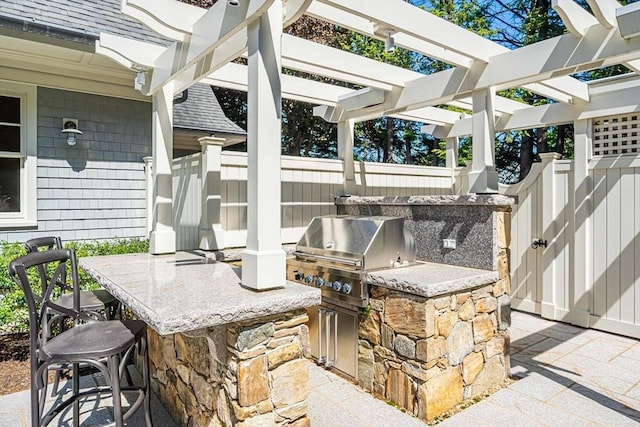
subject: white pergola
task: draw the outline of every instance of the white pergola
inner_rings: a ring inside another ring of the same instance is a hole
[[[570,31],[566,34],[512,51],[400,0],[219,0],[209,11],[173,0],[122,0],[122,12],[138,20],[174,43],[166,47],[102,33],[95,50],[138,72],[137,87],[153,99],[153,216],[149,250],[155,254],[175,252],[175,234],[172,222],[172,101],[175,95],[197,82],[248,91],[248,240],[243,256],[242,285],[259,290],[283,285],[285,278],[285,254],[280,245],[280,175],[281,97],[316,103],[315,114],[338,125],[338,146],[344,165],[346,191],[353,182],[353,123],[386,115],[426,123],[429,132],[447,140],[448,150],[454,154],[459,136],[473,135],[473,161],[469,177],[471,193],[497,192],[498,184],[494,161],[495,131],[546,126],[614,111],[621,104],[620,97],[638,97],[638,90],[618,87],[592,92],[587,84],[569,76],[574,73],[621,63],[634,72],[640,72],[640,2],[622,7],[616,0],[588,0],[593,15],[570,0],[553,0],[553,5]],[[425,75],[285,34],[281,30],[304,14],[383,40],[391,35],[397,45],[453,65],[449,70]],[[534,107],[495,95],[496,91],[519,86],[556,101],[549,105]],[[363,86],[356,90],[281,74],[282,67]],[[471,115],[462,115],[436,106],[447,104],[468,109]],[[247,66],[230,62],[241,56],[247,57]],[[447,166],[453,167],[453,155],[449,155]]]

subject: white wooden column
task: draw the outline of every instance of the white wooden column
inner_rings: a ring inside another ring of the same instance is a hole
[[[452,169],[456,168],[458,165],[458,156],[459,146],[458,148],[459,142],[458,137],[447,137],[446,140],[446,167]]]
[[[176,238],[173,226],[172,197],[172,168],[173,146],[173,83],[171,82],[164,86],[153,95],[152,132],[153,180],[153,189],[152,202],[153,206],[152,221],[152,230],[150,234],[150,253],[155,254],[174,253],[176,246]]]
[[[203,137],[198,139],[202,147],[201,170],[201,179],[202,191],[201,196],[202,204],[199,229],[199,248],[203,250],[219,250],[225,248],[224,237],[225,230],[223,228],[221,222],[221,152],[225,139],[214,137]]]
[[[495,130],[493,100],[495,96],[495,88],[488,89],[477,91],[472,93],[473,112],[472,117],[472,166],[469,175],[469,193],[498,193],[498,177],[495,168]]]
[[[281,246],[280,236],[281,230],[281,45],[283,8],[281,0],[277,0],[261,18],[248,26],[248,171],[247,244],[246,249],[242,254],[242,285],[254,289],[267,289],[284,285],[286,272],[286,255]]]
[[[152,216],[153,208],[153,158],[150,156],[143,157],[143,161],[145,165],[145,182],[146,186],[145,189],[146,213],[147,237],[148,239],[153,228]]]
[[[337,123],[338,157],[339,159],[343,161],[343,195],[354,195],[357,193],[357,189],[355,179],[355,166],[353,157],[354,135],[354,120],[345,120]]]
[[[589,172],[589,162],[592,156],[591,120],[579,120],[574,122],[574,191],[575,203],[574,232],[575,240],[573,261],[571,267],[574,273],[573,294],[569,296],[572,302],[571,313],[571,323],[584,327],[589,327],[591,304],[591,295],[593,282],[592,271],[593,260],[591,234],[591,217],[593,208],[591,199],[592,187],[592,182]]]
[[[551,153],[539,153],[543,166],[542,175],[543,198],[542,215],[542,236],[537,236],[547,241],[547,248],[541,247],[534,250],[543,251],[543,270],[542,285],[541,314],[543,318],[556,319],[556,293],[559,285],[556,275],[559,251],[557,246],[556,237],[558,231],[556,225],[557,220],[559,205],[556,201],[556,161],[560,159],[561,155],[552,151]]]

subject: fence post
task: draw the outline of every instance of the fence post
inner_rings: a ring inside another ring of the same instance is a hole
[[[574,188],[575,206],[574,229],[574,254],[572,266],[574,278],[573,283],[573,293],[570,297],[571,323],[584,327],[589,327],[591,306],[591,291],[593,282],[591,266],[593,265],[591,242],[591,217],[592,213],[591,194],[592,185],[589,170],[589,162],[592,156],[591,120],[576,120],[574,124]]]
[[[221,223],[221,152],[225,139],[214,137],[203,137],[198,139],[201,145],[202,152],[201,163],[201,200],[202,204],[199,228],[199,248],[203,250],[219,250],[225,248],[224,239],[224,230]]]
[[[541,308],[541,316],[547,318],[556,319],[556,293],[557,287],[562,285],[556,281],[557,259],[558,253],[556,240],[557,232],[556,221],[558,213],[558,205],[556,202],[556,161],[562,157],[559,153],[552,152],[548,153],[539,153],[542,163],[542,234],[541,238],[547,242],[547,246],[535,250],[543,250],[543,266],[542,285]]]
[[[343,161],[343,195],[355,195],[357,191],[355,179],[355,163],[353,157],[354,129],[354,120],[345,120],[337,123],[338,149],[338,158]]]

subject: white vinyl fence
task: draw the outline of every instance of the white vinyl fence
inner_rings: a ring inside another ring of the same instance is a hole
[[[545,317],[640,338],[640,154],[630,153],[591,157],[596,141],[588,134],[591,128],[582,123],[584,138],[576,134],[576,161],[559,160],[555,154],[541,154],[542,162],[534,164],[529,176],[517,185],[501,186],[500,192],[518,198],[512,213],[510,260],[514,308],[540,314]],[[344,194],[343,161],[281,156],[281,195],[282,243],[295,243],[312,217],[335,212],[334,197]],[[466,192],[468,187],[468,168],[453,169],[370,163],[355,163],[356,194],[388,196],[458,194]],[[246,241],[247,209],[247,153],[221,151],[219,164],[220,194],[219,214],[225,247],[243,247]],[[174,222],[178,249],[193,249],[199,246],[199,225],[202,212],[201,153],[174,160]],[[531,243],[538,240],[547,244],[533,248]],[[579,145],[582,140],[594,146]]]
[[[281,218],[283,243],[294,243],[314,216],[335,213],[334,197],[343,195],[343,162],[339,160],[303,158],[288,156],[281,156]],[[355,168],[356,194],[370,196],[428,195],[451,194],[455,192],[451,170],[445,168],[356,162]],[[173,160],[174,227],[176,232],[176,245],[178,250],[197,248],[199,243],[199,224],[202,211],[201,152]],[[225,247],[241,247],[246,244],[247,210],[247,153],[228,151],[221,151],[220,194],[221,198],[220,215],[224,236]]]

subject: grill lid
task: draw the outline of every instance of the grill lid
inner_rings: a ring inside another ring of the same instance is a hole
[[[402,217],[371,216],[367,217],[336,215],[314,217],[296,246],[296,255],[307,256],[311,255],[325,261],[344,263],[368,270],[391,267],[400,258],[400,263],[407,262],[411,263],[415,261],[415,246],[413,237],[406,227]]]

